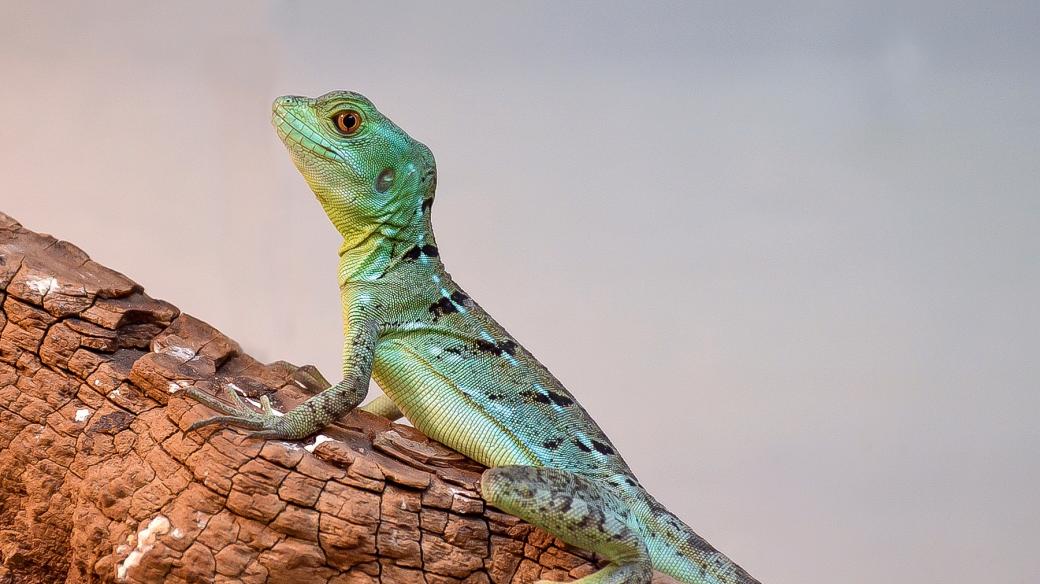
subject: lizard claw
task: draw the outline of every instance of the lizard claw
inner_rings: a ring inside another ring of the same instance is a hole
[[[258,429],[262,427],[262,422],[245,416],[227,415],[214,416],[197,421],[187,428],[189,432],[197,430],[203,427],[216,424],[224,427],[231,426],[244,427],[252,429]]]

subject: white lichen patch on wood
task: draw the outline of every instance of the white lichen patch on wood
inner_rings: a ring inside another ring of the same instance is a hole
[[[169,355],[183,362],[185,362],[195,358],[197,354],[191,349],[186,347],[175,345],[171,345],[169,346],[156,346],[154,352]]]
[[[182,389],[189,387],[191,383],[185,380],[177,380],[168,382],[168,390],[170,394],[176,393]]]
[[[315,448],[321,444],[325,442],[331,441],[335,440],[323,434],[319,434],[315,437],[315,441],[311,444],[304,446],[304,449],[309,452],[313,453]]]
[[[46,278],[31,278],[25,280],[25,285],[38,293],[41,297],[45,296],[53,289],[59,286],[58,281],[53,277],[48,277]]]
[[[124,580],[128,570],[138,565],[142,558],[153,546],[156,541],[158,536],[168,533],[170,528],[170,522],[164,515],[158,515],[150,521],[146,527],[138,532],[135,548],[131,551],[124,561],[117,565],[117,579]]]

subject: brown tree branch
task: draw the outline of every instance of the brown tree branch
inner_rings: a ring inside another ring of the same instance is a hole
[[[7,215],[0,214],[0,584],[69,582],[442,583],[530,582],[538,578],[572,579],[595,571],[589,556],[510,516],[486,507],[476,489],[482,467],[411,429],[359,411],[325,431],[319,445],[250,439],[234,430],[207,429],[186,435],[186,427],[213,412],[181,395],[189,385],[218,394],[229,383],[253,400],[266,394],[282,412],[308,397],[288,379],[295,367],[283,362],[263,365],[241,351],[239,345],[209,325],[147,295],[131,279],[93,262],[76,246],[25,229]]]

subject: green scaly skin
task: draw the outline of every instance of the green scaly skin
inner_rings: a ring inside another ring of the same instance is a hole
[[[251,429],[257,437],[299,439],[312,434],[358,406],[366,395],[370,377],[374,377],[388,396],[369,408],[390,418],[405,415],[420,431],[489,467],[481,481],[482,494],[490,504],[518,516],[572,544],[596,552],[612,563],[579,583],[650,583],[652,567],[692,584],[747,584],[757,582],[646,493],[598,425],[553,375],[464,292],[444,269],[429,219],[437,176],[432,151],[406,134],[360,94],[339,91],[315,99],[289,96],[275,100],[272,121],[293,160],[344,240],[340,249],[339,275],[345,335],[343,379],[280,417],[264,400],[259,415],[239,402],[231,405],[196,391],[190,394],[225,414],[197,423],[196,427],[214,423]],[[346,135],[335,123],[336,114],[350,109],[359,113],[362,120],[356,132]],[[319,374],[310,378],[310,386],[324,383]]]

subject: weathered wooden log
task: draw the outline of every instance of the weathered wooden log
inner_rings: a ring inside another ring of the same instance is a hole
[[[0,584],[105,582],[480,583],[530,582],[538,578],[569,580],[595,571],[594,559],[513,517],[486,507],[476,488],[482,467],[408,427],[357,411],[309,442],[261,441],[232,430],[211,428],[188,434],[186,427],[213,412],[180,395],[189,385],[218,394],[227,386],[254,401],[265,394],[282,412],[308,397],[290,378],[295,367],[284,362],[264,365],[242,352],[238,344],[209,325],[147,295],[130,278],[97,264],[72,244],[30,231],[0,212]]]

